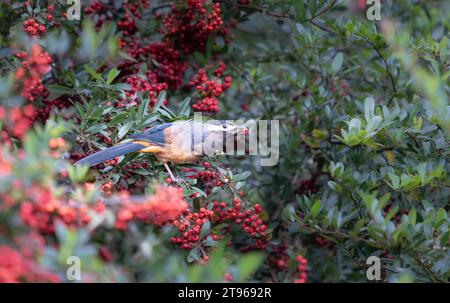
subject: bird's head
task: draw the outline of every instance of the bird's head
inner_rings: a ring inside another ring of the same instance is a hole
[[[219,133],[236,134],[240,133],[245,134],[249,133],[248,132],[248,128],[244,125],[239,125],[234,123],[234,122],[222,120],[210,120],[204,124],[204,128],[207,132],[211,132],[219,134]]]

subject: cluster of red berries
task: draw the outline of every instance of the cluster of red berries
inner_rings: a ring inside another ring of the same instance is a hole
[[[106,196],[111,196],[113,192],[114,186],[113,187],[113,182],[110,180],[108,180],[100,186],[100,190],[103,195]],[[106,179],[106,176],[105,177]]]
[[[30,17],[24,21],[23,22],[23,26],[24,30],[28,35],[32,37],[38,35],[42,36],[46,31],[46,27],[45,24],[40,23],[35,19],[31,17]],[[54,21],[54,16],[50,13],[54,11],[54,7],[50,5],[50,6],[47,7],[47,13],[43,18],[46,22],[51,23]]]
[[[102,3],[99,1],[93,1],[89,6],[84,9],[84,13],[87,14],[92,14],[92,19],[96,27],[99,28],[103,25],[103,23],[110,19],[107,13],[109,9],[106,5],[106,4]]]
[[[127,13],[126,12],[123,16],[123,19],[117,21],[117,25],[120,30],[122,30],[123,34],[123,35],[127,36],[135,32],[136,28],[136,24],[134,18],[134,17]]]
[[[259,204],[255,204],[253,208],[243,209],[240,201],[236,197],[233,207],[228,207],[225,202],[212,201],[212,207],[208,207],[208,203],[202,206],[198,212],[193,211],[185,213],[178,221],[174,221],[173,224],[180,232],[180,236],[175,236],[171,238],[171,242],[178,245],[181,249],[191,249],[196,246],[199,245],[209,237],[215,241],[223,238],[223,236],[209,233],[204,235],[200,238],[200,232],[207,219],[211,223],[211,228],[223,223],[229,223],[221,229],[221,235],[231,229],[231,225],[238,224],[254,241],[250,247],[256,249],[265,249],[267,240],[266,231],[267,227],[258,216],[262,210]]]
[[[110,11],[110,7],[108,7],[106,3],[103,3],[99,1],[91,1],[91,4],[84,9],[84,13],[87,14],[92,14],[92,19],[96,27],[98,28],[102,26],[104,22],[105,22],[111,19],[108,15],[108,11]],[[116,10],[115,12],[117,14],[116,17],[118,17]]]
[[[212,97],[218,97],[226,90],[230,87],[231,81],[231,77],[224,77],[223,83],[219,83],[218,81],[214,80],[209,80],[205,68],[201,68],[197,73],[190,82],[189,85],[195,89],[200,92],[201,97],[211,96]],[[222,75],[224,67],[220,66],[213,72],[216,74]]]
[[[209,97],[204,97],[194,104],[193,103],[192,108],[196,111],[207,112],[211,112],[213,113],[218,112],[218,103],[217,99]]]
[[[233,201],[233,206],[227,206],[225,202],[214,201],[212,210],[216,213],[216,224],[227,223],[239,225],[245,233],[249,235],[254,241],[251,246],[251,248],[260,249],[264,249],[268,240],[266,233],[267,227],[260,218],[259,215],[262,211],[261,206],[257,203],[253,205],[253,208],[244,209],[240,199],[236,197]]]
[[[140,61],[146,56],[148,55],[148,44],[144,43],[139,39],[134,37],[129,37],[118,40],[118,44],[119,48],[127,52],[129,56],[135,60]],[[119,66],[122,72],[127,72],[127,74],[131,73],[139,69],[139,63],[135,62],[128,61],[124,62]]]
[[[125,229],[130,221],[135,220],[141,221],[147,224],[152,224],[157,226],[161,226],[177,219],[181,214],[187,210],[188,205],[183,196],[182,189],[178,187],[167,187],[157,186],[155,189],[155,194],[148,197],[145,197],[143,201],[134,201],[128,196],[128,192],[120,196],[120,206],[117,212],[115,226],[118,229]]]
[[[184,75],[188,67],[188,63],[182,60],[179,52],[170,46],[170,44],[166,42],[155,42],[147,44],[143,44],[140,40],[133,38],[120,40],[119,46],[132,57],[142,62],[153,62],[156,68],[152,68],[145,77],[149,78],[149,83],[153,85],[163,85],[173,90],[178,89],[182,84]],[[139,63],[125,62],[120,67],[124,72],[133,75],[139,72]]]
[[[267,260],[269,266],[276,269],[276,270],[281,271],[288,272],[288,262],[290,258],[286,251],[287,247],[287,243],[282,243],[278,245],[271,247],[271,252]],[[307,279],[307,261],[302,255],[296,255],[295,260],[298,264],[295,271],[295,277],[293,281],[295,283],[305,283]]]
[[[121,40],[119,46],[132,57],[143,62],[152,62],[158,66],[146,72],[144,76],[138,76],[140,65],[137,63],[125,62],[119,66],[124,74],[126,74],[125,82],[131,86],[131,90],[126,92],[126,100],[118,99],[115,106],[124,106],[130,104],[137,105],[142,101],[136,96],[136,92],[143,93],[147,92],[151,99],[150,107],[154,105],[157,99],[158,94],[163,90],[171,89],[176,90],[181,86],[184,74],[188,67],[186,62],[180,60],[179,53],[165,43],[157,43],[143,44],[131,38],[126,40]]]
[[[56,109],[63,109],[69,107],[73,105],[73,101],[66,96],[62,96],[53,100],[47,99],[50,93],[46,86],[43,84],[43,89],[40,93],[39,86],[37,91],[33,89],[32,93],[34,97],[33,99],[36,100],[40,94],[41,99],[40,100],[42,105],[36,108],[37,112],[37,119],[43,123],[47,120],[50,115],[51,111],[55,108]],[[70,118],[65,115],[64,118]]]
[[[135,170],[140,168],[144,169],[148,169],[146,168],[148,167],[147,162],[143,162],[141,163],[136,163],[126,164],[124,167],[124,169],[130,169]]]
[[[307,259],[300,255],[297,255],[295,259],[298,264],[297,268],[296,269],[296,274],[297,278],[292,282],[297,283],[305,283],[307,280]]]
[[[148,55],[153,61],[153,62],[157,62],[158,66],[154,70],[158,81],[163,83],[167,83],[169,87],[174,90],[178,89],[182,85],[183,77],[185,73],[188,68],[188,63],[180,59],[181,55],[179,51],[172,47],[166,42],[161,42],[157,43],[153,43],[149,44],[146,48]]]
[[[91,219],[90,212],[102,213],[106,210],[106,206],[105,202],[99,201],[93,204],[85,204],[70,200],[65,201],[53,195],[50,188],[35,185],[28,188],[18,188],[26,193],[26,200],[21,202],[20,206],[20,216],[24,223],[31,227],[32,229],[44,234],[50,234],[54,233],[55,227],[55,222],[59,221],[70,227],[78,228],[84,226],[90,222]],[[188,206],[183,197],[182,189],[177,187],[167,187],[157,186],[153,195],[136,198],[130,196],[128,192],[124,191],[117,196],[109,198],[109,201],[117,202],[118,207],[113,209],[116,217],[115,228],[122,230],[126,229],[130,221],[137,220],[149,224],[160,226],[173,221],[180,217],[181,214],[186,211]],[[86,184],[86,190],[93,190],[93,184]],[[57,139],[52,145],[60,146],[61,142]]]
[[[174,224],[179,230],[181,235],[177,237],[172,237],[171,241],[179,246],[183,249],[190,249],[202,243],[209,236],[214,240],[221,239],[223,234],[231,230],[233,226],[237,225],[253,240],[251,246],[247,247],[241,247],[241,250],[256,249],[264,249],[268,240],[266,235],[267,227],[259,216],[262,211],[261,206],[257,203],[249,207],[239,198],[234,198],[231,206],[228,206],[225,202],[221,202],[214,200],[203,205],[198,212],[192,211],[184,215],[180,221]],[[204,190],[208,195],[213,186],[222,186],[222,182],[218,171],[213,171],[210,163],[206,161],[202,163],[205,170],[201,171],[196,171],[192,169],[184,169],[185,173],[196,172],[192,175],[187,178],[194,178],[198,180],[205,186]],[[220,224],[225,223],[220,231],[220,235],[214,234],[205,234],[200,240],[199,233],[206,219],[210,221],[212,227]],[[239,196],[241,197],[245,194],[239,191]],[[191,198],[195,197],[191,194]]]
[[[117,20],[117,27],[121,30],[123,35],[127,36],[131,35],[136,32],[136,28],[137,29],[135,20],[141,19],[139,8],[145,9],[149,7],[149,0],[142,0],[138,1],[132,1],[121,4],[121,9],[117,10],[112,2],[109,6],[107,3],[103,3],[99,1],[94,1],[87,7],[83,10],[87,14],[92,14],[96,26],[99,27],[106,21],[110,20],[112,15],[110,12],[114,10],[115,14],[114,15],[115,20]]]
[[[24,223],[40,233],[48,234],[52,234],[55,228],[54,223],[59,220],[63,222],[68,226],[75,227],[85,226],[90,220],[88,213],[90,209],[87,204],[81,204],[74,201],[63,201],[53,195],[50,188],[43,187],[40,185],[36,185],[24,190],[27,194],[27,200],[21,203],[20,216]]]
[[[220,179],[220,173],[217,171],[213,171],[209,162],[205,161],[202,164],[205,169],[200,171],[193,168],[183,168],[183,172],[189,174],[186,178],[196,179],[198,183],[202,185],[202,189],[204,190],[206,194],[209,194],[214,186],[218,187],[222,187],[222,182]]]
[[[226,66],[224,62],[222,61],[220,61],[217,67],[214,72],[214,75],[217,77],[222,77],[224,73],[225,69],[226,71]]]
[[[126,7],[126,11],[132,12],[131,13],[132,15],[139,19],[141,18],[141,15],[139,10],[140,8],[145,9],[149,8],[150,6],[150,1],[148,0],[141,0],[137,1],[131,1],[124,4]]]
[[[148,93],[150,100],[150,106],[154,106],[157,101],[157,98],[160,92],[167,89],[168,85],[165,83],[158,83],[156,76],[152,71],[148,71],[144,77],[139,77],[135,75],[129,76],[125,79],[125,82],[130,85],[131,89],[126,91],[126,95],[127,99],[118,99],[114,106],[118,107],[125,106],[131,104],[138,105],[141,100],[137,97],[136,93]],[[163,103],[164,106],[167,102],[165,99]]]
[[[42,83],[41,77],[50,71],[52,59],[48,53],[43,51],[39,44],[33,44],[33,45],[27,58],[27,53],[21,52],[17,53],[16,57],[23,60],[22,62],[22,66],[17,69],[15,75],[15,79],[19,81],[21,85],[21,96],[25,99],[31,101],[35,100],[37,95],[45,93],[48,94],[45,89]]]
[[[23,26],[26,33],[31,36],[40,35],[44,34],[46,31],[46,29],[44,25],[40,24],[32,18],[29,18],[23,22]]]
[[[36,111],[32,105],[29,104],[22,107],[14,107],[7,109],[0,107],[0,120],[4,122],[4,129],[2,132],[2,136],[9,133],[12,136],[21,139],[34,122],[36,117]],[[10,140],[6,138],[3,142],[7,142]]]
[[[25,281],[28,282],[49,282],[56,283],[60,281],[58,275],[52,273],[42,268],[29,256],[25,256],[20,252],[7,245],[0,245],[0,283],[17,283]]]
[[[128,75],[125,81],[133,88],[126,92],[126,100],[120,99],[116,100],[115,106],[123,106],[131,104],[138,105],[141,100],[136,97],[136,92],[148,92],[152,101],[150,105],[154,104],[160,91],[169,89],[176,90],[182,86],[185,74],[189,67],[188,63],[189,55],[196,51],[204,51],[207,40],[215,34],[225,36],[228,32],[220,16],[220,3],[210,3],[204,0],[188,0],[183,6],[173,5],[170,13],[161,19],[163,26],[161,30],[162,38],[160,42],[147,43],[139,36],[134,35],[136,31],[136,20],[141,19],[141,10],[149,7],[148,1],[139,1],[124,4],[125,8],[116,9],[111,5],[95,1],[85,9],[99,25],[109,18],[107,12],[112,9],[116,12],[120,19],[117,24],[123,35],[118,46],[138,62],[125,62],[119,66],[123,75]],[[218,103],[217,99],[224,91],[230,87],[231,77],[225,77],[221,80],[209,80],[200,73],[190,87],[197,87],[201,99],[192,107],[197,111],[218,112]],[[140,79],[137,75],[141,62],[152,62],[155,66],[145,73],[144,79]],[[218,77],[222,77],[226,65],[222,61],[214,73]]]
[[[198,93],[201,99],[191,106],[195,111],[210,112],[217,112],[218,110],[217,98],[221,96],[231,85],[231,77],[225,76],[221,82],[214,79],[210,80],[207,75],[206,70],[202,68],[197,73],[190,82],[189,86],[193,87]],[[223,74],[225,68],[225,64],[222,61],[214,72],[217,77],[221,77]]]
[[[274,246],[270,246],[270,254],[268,257],[267,261],[270,267],[275,268],[282,271],[286,271],[287,269],[286,265],[289,258],[289,256],[286,252],[287,245],[285,243],[281,243],[278,245]]]
[[[198,212],[187,212],[178,220],[173,222],[173,225],[178,229],[180,233],[180,237],[171,237],[170,241],[175,244],[176,244],[182,249],[190,249],[196,246],[200,242],[205,240],[208,236],[212,236],[212,240],[217,240],[220,238],[216,235],[204,235],[203,238],[200,238],[200,233],[202,228],[206,221],[213,222],[215,215],[214,211],[209,210],[205,207],[201,207]]]
[[[162,22],[164,27],[162,32],[165,36],[165,41],[169,41],[176,49],[187,55],[197,51],[203,52],[205,49],[206,41],[216,34],[220,34],[225,36],[228,32],[220,16],[220,3],[209,4],[204,0],[189,0],[184,7],[181,8],[174,5],[170,14],[164,17]],[[201,99],[191,106],[195,111],[210,112],[214,113],[218,111],[218,98],[230,87],[231,81],[231,77],[226,77],[220,82],[216,80],[209,80],[204,69],[200,69],[190,82],[188,86],[195,88]],[[225,67],[225,63],[221,62],[214,73],[218,77],[222,77]]]
[[[104,4],[99,1],[92,1],[92,2],[89,6],[84,9],[85,14],[100,13],[107,10],[107,8]]]
[[[170,14],[164,17],[162,23],[164,27],[163,34],[172,41],[174,47],[180,50],[185,54],[190,54],[196,51],[204,51],[207,41],[215,32],[219,32],[223,25],[223,21],[220,15],[220,3],[214,3],[210,4],[205,0],[187,0],[185,6],[180,8],[175,5],[172,6],[172,10]]]

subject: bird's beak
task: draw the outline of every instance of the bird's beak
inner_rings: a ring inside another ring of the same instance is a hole
[[[232,133],[236,134],[240,134],[247,135],[249,131],[247,127],[243,125],[235,125],[231,131]]]

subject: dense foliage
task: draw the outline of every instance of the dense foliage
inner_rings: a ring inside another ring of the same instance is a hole
[[[381,22],[366,19],[367,1],[187,0],[183,1],[117,0],[82,1],[81,20],[72,20],[66,0],[0,0],[0,282],[64,282],[72,279],[67,274],[73,255],[81,260],[81,281],[203,282],[208,281],[307,282],[366,281],[367,257],[381,257],[382,281],[444,282],[450,277],[449,226],[448,138],[450,130],[449,90],[450,58],[448,3],[444,1],[381,1]],[[198,163],[173,166],[176,174],[187,182],[174,183],[154,156],[133,154],[119,157],[90,168],[72,165],[76,160],[117,143],[132,134],[167,121],[189,119],[195,110],[215,119],[280,120],[279,163],[274,166],[260,166],[259,156],[207,157]]]

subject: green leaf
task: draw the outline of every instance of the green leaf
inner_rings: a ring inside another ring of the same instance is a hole
[[[371,119],[375,114],[375,103],[373,97],[367,97],[364,101],[364,113],[366,121],[369,122]]]
[[[120,71],[116,68],[111,69],[108,73],[107,78],[106,84],[107,83],[108,85],[112,83],[116,77],[120,74]]]
[[[202,226],[199,236],[200,240],[201,239],[209,234],[210,234],[211,230],[211,224],[209,220],[207,219],[206,219]]]
[[[237,181],[241,181],[247,178],[251,175],[251,172],[247,171],[244,172],[239,174],[237,174],[233,176],[233,180],[237,182]]]
[[[68,87],[60,86],[62,85],[53,84],[52,85],[48,85],[47,87],[50,93],[50,96],[47,98],[50,100],[54,100],[61,96],[65,94],[72,94],[72,89]]]
[[[166,98],[166,92],[162,90],[158,96],[156,103],[153,109],[153,113],[155,113],[159,110],[163,103]]]
[[[121,140],[129,131],[131,128],[132,124],[130,122],[121,126],[118,132],[117,136],[117,140]]]
[[[138,115],[141,119],[145,117],[147,114],[148,109],[150,102],[150,100],[147,96],[141,103],[138,110]]]
[[[192,189],[199,194],[200,197],[206,197],[208,196],[204,191],[197,187],[193,186],[191,186]]]
[[[293,206],[291,205],[287,205],[283,210],[282,214],[282,218],[286,221],[289,222],[293,222],[297,221],[298,217]]]
[[[332,189],[337,192],[341,192],[342,191],[342,187],[337,183],[338,182],[332,181],[331,180],[327,182],[327,185]]]
[[[353,228],[352,233],[356,236],[360,233],[363,228],[365,224],[365,220],[363,219],[359,219],[356,223]]]
[[[395,206],[391,208],[389,212],[386,214],[385,219],[385,224],[392,219],[397,212],[398,212],[399,208],[398,204],[397,206],[396,204]]]
[[[185,98],[181,104],[178,114],[179,117],[189,117],[190,113],[190,99],[188,96],[186,99]]]
[[[200,260],[201,252],[199,247],[194,247],[189,253],[187,257],[187,261],[191,263],[191,262]]]
[[[441,62],[445,62],[448,56],[449,49],[448,44],[448,40],[447,36],[444,36],[441,40],[439,44],[439,50],[440,58]]]
[[[389,173],[388,175],[391,181],[391,183],[389,184],[392,188],[396,190],[399,189],[400,185],[400,179],[397,175],[393,173]]]
[[[338,212],[336,219],[336,228],[340,228],[343,222],[343,219],[342,212]]]
[[[105,129],[106,129],[106,125],[102,124],[94,124],[85,130],[86,133],[94,134],[98,134],[99,133]]]
[[[113,126],[117,124],[119,124],[127,120],[129,115],[125,112],[124,112],[115,116],[109,121],[108,125]]]
[[[319,201],[318,199],[313,205],[311,209],[311,216],[314,218],[316,218],[320,211],[321,203],[320,199]]]
[[[331,64],[331,68],[332,74],[336,74],[339,71],[343,64],[344,56],[342,52],[339,52],[333,59]]]
[[[84,65],[84,69],[90,74],[93,79],[98,80],[102,80],[101,76],[91,67],[88,65]]]
[[[303,0],[295,0],[294,3],[296,15],[297,19],[300,24],[304,24],[306,21],[306,12],[305,1]]]
[[[413,208],[409,211],[408,218],[411,225],[415,225],[416,223],[417,214],[415,209]]]
[[[438,228],[445,219],[446,217],[446,211],[442,208],[440,208],[436,215],[436,217],[433,223],[433,226],[436,228]]]
[[[131,86],[127,83],[117,83],[113,85],[114,88],[118,90],[129,91],[131,90]]]

